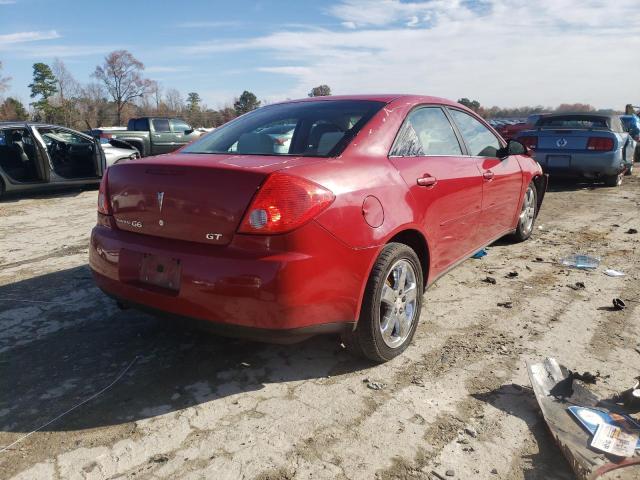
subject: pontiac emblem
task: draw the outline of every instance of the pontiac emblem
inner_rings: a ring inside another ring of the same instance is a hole
[[[566,139],[564,138],[559,138],[561,139],[557,140],[556,144],[559,148],[563,148],[566,147],[567,143],[568,143]]]
[[[161,212],[162,210],[164,194],[164,192],[157,192],[157,199],[159,207],[159,211]]]

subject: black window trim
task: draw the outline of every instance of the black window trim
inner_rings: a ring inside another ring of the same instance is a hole
[[[464,143],[467,156],[474,158],[499,158],[497,157],[488,157],[476,155],[471,155],[467,144],[465,139],[455,121],[450,113],[450,111],[454,110],[468,115],[477,120],[489,130],[498,141],[499,145],[503,148],[507,145],[503,138],[481,117],[478,115],[472,114],[465,110],[458,108],[450,106],[446,106],[445,109],[447,115],[454,126],[455,130],[459,133],[460,137]]]
[[[387,154],[387,159],[396,158],[413,158],[436,157],[470,157],[466,143],[464,143],[463,138],[455,124],[443,104],[429,103],[415,105],[406,115],[397,131]],[[461,151],[460,155],[413,155],[409,156],[397,155],[392,155],[391,153],[394,149],[400,133],[408,120],[409,116],[415,111],[424,108],[437,108],[441,110],[451,126]]]

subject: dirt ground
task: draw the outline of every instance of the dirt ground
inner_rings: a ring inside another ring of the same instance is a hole
[[[278,346],[219,338],[131,310],[121,311],[94,286],[87,265],[88,234],[95,221],[95,189],[8,199],[0,202],[0,445],[8,445],[115,382],[110,389],[0,454],[0,478],[31,479],[47,478],[322,479],[418,479],[439,478],[480,479],[571,479],[571,472],[545,428],[529,385],[524,362],[552,355],[569,368],[611,375],[595,387],[603,396],[627,388],[638,373],[640,312],[640,234],[625,233],[631,228],[640,229],[640,179],[637,174],[620,188],[552,184],[531,241],[516,245],[498,241],[481,260],[469,259],[428,290],[416,338],[406,353],[388,364],[374,366],[347,355],[336,338],[318,337],[296,345]],[[600,255],[603,264],[593,273],[559,266],[560,257],[576,252]],[[625,311],[611,311],[614,296],[626,300]],[[623,270],[626,277],[613,278],[603,275],[604,268]],[[483,281],[488,275],[496,279],[496,285]],[[512,301],[512,309],[497,306]],[[585,289],[570,288],[583,281]]]

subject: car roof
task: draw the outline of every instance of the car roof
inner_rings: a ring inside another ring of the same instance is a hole
[[[63,128],[76,131],[76,130],[66,127],[58,125],[39,122],[19,121],[0,121],[0,127],[9,127],[13,126],[22,127],[48,127]]]
[[[361,94],[357,95],[342,95],[320,96],[305,98],[290,100],[270,104],[267,106],[303,102],[352,100],[357,101],[373,101],[382,102],[387,104],[396,101],[405,101],[411,103],[433,103],[460,106],[457,103],[450,100],[438,97],[408,94]]]

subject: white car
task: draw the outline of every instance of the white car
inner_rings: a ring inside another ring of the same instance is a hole
[[[117,142],[112,140],[112,143],[101,143],[101,146],[105,154],[106,162],[106,166],[108,167],[124,161],[134,160],[140,158],[140,153],[134,147],[126,148],[121,148],[127,145],[123,142]],[[113,143],[115,143],[119,146],[114,146]]]

